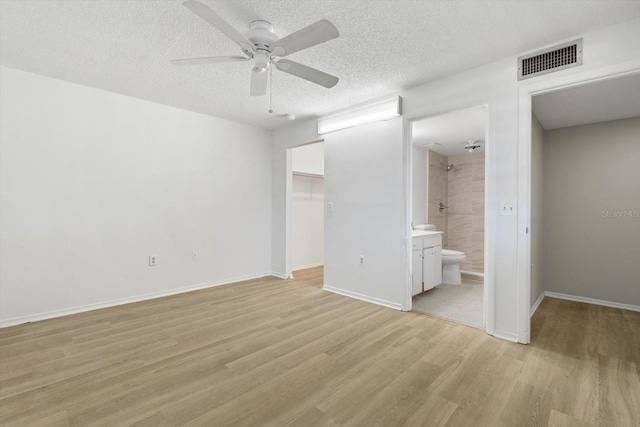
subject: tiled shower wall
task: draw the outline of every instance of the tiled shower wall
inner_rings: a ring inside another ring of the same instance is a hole
[[[477,153],[446,157],[430,151],[429,156],[429,222],[436,225],[436,229],[445,231],[442,245],[446,248],[465,252],[467,258],[465,262],[461,264],[461,270],[484,273],[484,153]],[[448,208],[441,214],[438,210],[438,204],[441,200]],[[446,173],[446,167],[449,163],[454,165],[454,169]]]
[[[448,195],[447,174],[445,167],[447,159],[448,158],[433,151],[429,151],[428,186],[428,223],[432,224],[436,226],[436,230],[444,232],[442,241],[443,247],[448,248],[448,233],[447,210],[440,212],[438,208],[440,201],[446,206],[448,205]]]

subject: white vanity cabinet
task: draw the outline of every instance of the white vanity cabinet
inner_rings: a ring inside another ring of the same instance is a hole
[[[414,249],[412,252],[412,296],[416,295],[423,292],[423,258],[422,247],[418,250]],[[415,243],[415,237],[414,240]]]
[[[440,245],[423,249],[423,291],[429,290],[442,283],[442,247]]]
[[[413,266],[412,295],[416,295],[422,292],[429,290],[442,283],[442,232],[418,232],[414,234],[413,241],[412,262]]]

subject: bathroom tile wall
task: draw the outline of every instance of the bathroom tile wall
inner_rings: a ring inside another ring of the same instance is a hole
[[[447,211],[440,212],[438,208],[441,201],[446,207],[448,204],[448,187],[446,167],[448,158],[433,151],[429,151],[428,200],[428,223],[432,224],[436,226],[436,230],[444,232],[443,239],[443,247],[447,247],[448,243],[448,228]]]
[[[484,153],[471,154],[472,160],[472,230],[473,234],[472,241],[472,267],[471,271],[478,272],[484,272],[484,244],[485,204],[485,158]]]
[[[430,150],[429,155],[429,183],[428,222],[435,225],[437,230],[444,231],[443,242],[443,247],[465,252],[467,259],[461,266],[462,270],[483,273],[484,267],[484,153],[477,153],[446,157]],[[437,208],[440,202],[450,207],[441,213]],[[446,166],[451,164],[455,167],[450,171],[446,173]]]

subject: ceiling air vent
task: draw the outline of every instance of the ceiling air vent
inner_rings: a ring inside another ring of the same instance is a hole
[[[523,56],[518,58],[518,80],[521,80],[577,66],[582,65],[582,38],[574,41]]]

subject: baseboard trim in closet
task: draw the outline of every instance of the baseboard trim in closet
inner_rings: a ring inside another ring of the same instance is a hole
[[[587,303],[591,304],[620,309],[633,311],[640,312],[640,306],[609,301],[596,299],[553,292],[545,291],[545,296],[566,300],[577,302]]]

